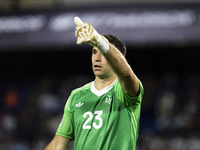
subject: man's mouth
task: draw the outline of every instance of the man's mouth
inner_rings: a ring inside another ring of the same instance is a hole
[[[94,65],[94,69],[100,69],[101,67],[102,66],[96,65]]]

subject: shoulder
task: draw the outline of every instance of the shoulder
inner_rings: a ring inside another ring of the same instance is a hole
[[[82,92],[86,91],[91,88],[92,83],[93,81],[89,83],[88,83],[81,87],[75,89],[71,92],[71,96],[72,96],[80,92]]]
[[[118,80],[117,79],[113,86],[115,90],[117,90],[119,92],[123,92],[124,93],[123,89]],[[138,79],[139,82],[140,92],[143,96],[144,89],[141,81]]]
[[[138,79],[139,80],[140,90],[138,95],[134,97],[132,97],[125,93],[118,80],[115,82],[113,86],[114,86],[114,89],[117,97],[118,97],[120,101],[126,105],[131,106],[135,106],[141,103],[143,97],[144,91],[143,86],[140,80]]]
[[[90,91],[90,89],[92,82],[88,83],[81,87],[74,89],[71,93],[66,103],[65,108],[67,110],[71,110],[71,105],[72,107],[75,102],[76,104],[76,99],[78,99],[84,95],[89,89]]]

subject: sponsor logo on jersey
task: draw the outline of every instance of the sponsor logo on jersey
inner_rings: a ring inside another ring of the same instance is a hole
[[[105,102],[106,103],[111,104],[112,99],[112,95],[107,95]]]
[[[78,102],[80,103],[76,104],[76,107],[80,107],[85,103]]]

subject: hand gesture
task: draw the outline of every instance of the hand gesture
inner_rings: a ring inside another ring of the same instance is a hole
[[[90,45],[92,46],[96,46],[100,51],[102,54],[107,53],[107,52],[109,49],[109,43],[107,39],[103,36],[98,33],[91,24],[87,23],[84,23],[79,17],[75,17],[74,20],[74,21],[77,26],[75,30],[75,35],[77,38],[77,43],[78,45],[82,44],[86,42]]]

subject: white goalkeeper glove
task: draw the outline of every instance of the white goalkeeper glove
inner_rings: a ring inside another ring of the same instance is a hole
[[[109,50],[109,41],[103,36],[98,33],[91,24],[82,22],[80,18],[75,16],[74,21],[77,26],[75,31],[75,35],[77,38],[77,44],[79,45],[85,43],[86,41],[89,45],[97,47],[102,54],[104,54],[108,52]]]

